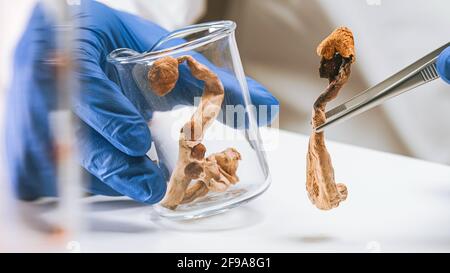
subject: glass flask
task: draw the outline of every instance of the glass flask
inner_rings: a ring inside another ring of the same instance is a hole
[[[162,38],[150,49],[143,53],[128,49],[117,49],[109,54],[108,59],[112,69],[111,74],[124,93],[134,104],[147,120],[152,137],[152,147],[146,155],[159,166],[168,184],[168,190],[163,200],[153,207],[160,216],[172,219],[192,219],[217,214],[245,203],[263,193],[270,184],[270,176],[259,132],[256,116],[263,112],[253,106],[250,99],[247,83],[235,39],[236,24],[231,21],[219,21],[194,25],[174,31]],[[179,71],[175,82],[169,79],[176,72],[168,73],[167,66]],[[194,75],[195,71],[202,75]]]

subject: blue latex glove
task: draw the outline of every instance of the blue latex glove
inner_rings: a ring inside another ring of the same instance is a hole
[[[450,47],[447,47],[439,56],[436,63],[437,69],[439,75],[443,80],[449,84],[450,84]]]
[[[81,93],[74,106],[74,111],[81,121],[78,130],[81,164],[90,174],[89,191],[95,194],[112,195],[126,195],[138,201],[150,204],[160,201],[165,194],[166,186],[162,171],[151,161],[145,155],[151,144],[151,135],[146,122],[151,116],[152,110],[139,99],[140,94],[137,89],[135,95],[125,94],[116,83],[117,78],[106,62],[106,55],[116,48],[129,48],[141,53],[152,47],[167,31],[150,22],[129,14],[112,9],[95,1],[81,1],[81,6],[73,10],[75,18],[78,22],[79,39],[74,54],[78,67],[77,78],[79,80]],[[25,32],[16,49],[12,84],[9,92],[7,124],[7,153],[11,179],[20,199],[33,200],[40,197],[56,195],[54,160],[50,152],[52,145],[48,119],[48,112],[55,108],[55,72],[48,62],[55,44],[52,25],[45,16],[42,5],[36,5]],[[174,103],[190,103],[193,96],[202,92],[202,83],[186,77],[181,71],[179,80],[173,93]],[[278,101],[262,86],[253,80],[248,79],[251,100],[254,105],[278,105]],[[234,80],[230,81],[225,73],[220,76],[227,93],[236,94],[237,87]],[[258,122],[262,124],[269,123],[278,111],[269,112],[268,120]],[[236,101],[226,101],[227,104],[241,104],[240,99],[236,96],[230,96],[231,100],[235,97]]]

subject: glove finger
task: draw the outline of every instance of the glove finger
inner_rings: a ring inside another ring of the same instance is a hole
[[[153,204],[158,202],[163,198],[166,191],[166,182],[161,171],[154,162],[145,156],[131,156],[117,149],[95,130],[80,121],[81,128],[77,131],[79,141],[81,162],[83,167],[89,172],[113,190],[108,192],[106,187],[95,185],[93,189],[98,191],[93,193],[109,194],[113,195],[122,194],[142,203]]]
[[[210,64],[202,55],[196,53],[195,58],[205,64],[218,75],[224,87],[225,95],[222,105],[222,112],[219,118],[223,123],[236,128],[248,127],[248,114],[240,115],[241,112],[245,112],[244,106],[247,105],[243,92],[238,80],[235,75],[229,72]],[[250,100],[248,103],[255,107],[257,121],[259,126],[264,126],[270,124],[278,114],[279,110],[279,102],[265,87],[253,79],[246,77]],[[192,76],[187,65],[184,64],[179,67],[180,77],[174,91],[166,95],[170,99],[176,97],[180,99],[183,103],[193,105],[195,97],[200,97],[203,91],[204,83]]]
[[[249,92],[250,100],[249,102],[254,108],[258,126],[268,126],[275,118],[279,112],[279,102],[265,87],[253,79],[246,76],[246,80]],[[224,105],[242,106],[246,105],[239,83],[235,77],[227,73],[226,78],[221,72],[219,77],[226,79],[223,81],[226,94],[224,100]],[[224,120],[226,124],[233,124],[233,127],[238,128],[244,127],[243,123],[245,120],[245,128],[248,128],[248,117],[246,114],[245,119],[239,117],[239,107],[234,107],[236,108],[223,112],[225,113]],[[232,121],[228,118],[232,116]]]
[[[126,154],[133,156],[143,156],[149,150],[151,143],[151,135],[143,116],[130,101],[120,90],[118,86],[107,78],[102,70],[96,65],[94,61],[89,60],[87,56],[79,56],[80,65],[79,78],[81,88],[79,96],[76,100],[74,111],[82,120],[99,133],[115,147]]]
[[[93,175],[89,174],[89,185],[87,185],[87,191],[91,193],[96,195],[115,196],[123,196],[123,195],[113,189],[109,186]]]

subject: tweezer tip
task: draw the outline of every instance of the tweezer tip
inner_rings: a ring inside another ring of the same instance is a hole
[[[323,124],[318,126],[314,128],[313,127],[313,131],[316,133],[319,133],[323,131],[325,126],[326,126],[326,123]]]

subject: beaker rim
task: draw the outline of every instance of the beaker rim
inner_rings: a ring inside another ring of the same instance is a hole
[[[236,22],[229,20],[225,20],[221,21],[215,21],[191,25],[171,32],[164,36],[150,49],[142,53],[137,52],[134,50],[126,48],[121,48],[113,50],[107,57],[108,62],[115,63],[123,63],[146,62],[163,57],[174,54],[195,49],[204,45],[220,39],[234,32],[236,28]],[[165,42],[184,34],[190,34],[209,29],[216,28],[206,35],[180,44],[159,50],[152,50]]]

